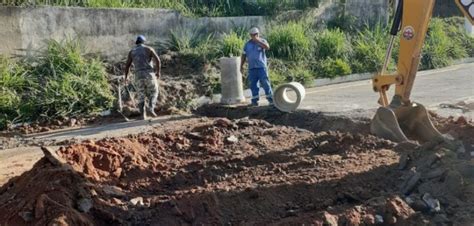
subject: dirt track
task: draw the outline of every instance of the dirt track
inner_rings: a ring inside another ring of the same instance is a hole
[[[241,120],[211,119],[202,118],[182,120],[174,123],[172,127],[158,128],[141,135],[132,135],[126,138],[108,138],[97,141],[89,141],[59,149],[59,154],[74,170],[69,169],[45,157],[35,165],[32,170],[10,181],[0,189],[0,222],[7,222],[13,225],[46,224],[54,222],[61,224],[120,224],[143,225],[214,224],[258,225],[267,224],[320,224],[335,221],[341,224],[357,225],[356,223],[374,224],[381,219],[386,223],[419,225],[427,222],[446,224],[465,224],[474,220],[472,182],[474,178],[469,152],[461,153],[455,144],[427,144],[422,146],[411,144],[397,144],[368,135],[363,128],[360,132],[319,132],[308,127],[312,131],[286,126],[276,126],[265,121],[245,119]],[[472,145],[471,133],[474,127],[471,123],[446,119],[437,119],[442,130],[463,139],[466,145]],[[421,199],[427,192],[440,202],[441,209],[437,213]],[[413,186],[407,186],[416,174],[420,177]],[[442,172],[434,175],[430,172]]]

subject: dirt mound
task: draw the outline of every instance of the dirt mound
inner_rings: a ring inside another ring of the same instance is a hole
[[[86,188],[85,184],[86,180],[79,174],[66,168],[56,165],[43,158],[29,171],[11,181],[0,189],[0,208],[2,212],[0,215],[0,223],[9,225],[90,225],[94,222],[101,222],[97,219],[93,216],[82,213],[77,203],[90,199],[90,193]]]
[[[468,121],[465,117],[462,116],[457,118],[451,117],[446,118],[440,117],[433,113],[431,113],[432,118],[436,127],[440,130],[441,133],[450,135],[451,136],[462,141],[463,141],[464,147],[470,152],[474,152],[474,123],[472,120]]]
[[[465,186],[469,180],[469,162],[457,156],[452,150],[456,144],[436,143],[421,146],[409,143],[397,144],[368,135],[337,132],[326,132],[316,133],[294,127],[276,126],[261,120],[240,119],[236,120],[200,118],[182,121],[173,128],[161,128],[149,133],[120,138],[110,138],[97,141],[89,141],[61,148],[57,152],[64,164],[45,157],[30,171],[10,181],[0,189],[0,222],[12,225],[41,225],[53,223],[79,225],[95,224],[99,225],[112,224],[149,225],[231,224],[248,225],[316,224],[349,225],[386,223],[404,225],[419,225],[424,222],[444,222],[465,223],[472,219],[469,204],[474,197]],[[424,209],[419,209],[416,205],[422,205]]]
[[[345,154],[363,152],[370,150],[389,149],[393,148],[396,144],[386,140],[382,140],[374,136],[370,135],[355,134],[339,132],[340,131],[331,131],[327,132],[321,132],[316,135],[314,141],[314,147],[313,152],[319,153],[338,154],[336,153]]]

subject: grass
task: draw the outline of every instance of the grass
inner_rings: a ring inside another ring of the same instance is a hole
[[[314,70],[318,78],[334,78],[338,76],[341,76],[351,74],[352,72],[350,65],[345,60],[337,58],[335,59],[331,58],[327,58],[319,62]]]
[[[375,25],[377,26],[371,27],[367,26],[356,34],[352,39],[352,46],[353,52],[351,66],[353,71],[357,73],[368,72],[375,72],[379,70],[382,66],[389,38],[388,28],[380,24]],[[392,55],[396,57],[396,54]]]
[[[228,57],[239,56],[242,54],[244,43],[245,45],[245,40],[243,36],[241,34],[240,36],[235,32],[233,31],[229,34],[224,35],[222,42],[221,46],[222,45],[221,49],[223,56]]]
[[[232,16],[257,15],[272,15],[284,10],[290,10],[297,9],[302,10],[311,7],[318,7],[319,0],[261,0],[245,2],[241,0],[3,0],[0,5],[17,6],[29,6],[40,5],[63,6],[93,7],[108,8],[163,8],[176,10],[188,16],[209,16],[213,17]]]
[[[465,30],[464,25],[464,21],[465,19],[461,17],[451,17],[449,18],[443,18],[442,21],[443,21],[443,25],[446,29],[446,34],[451,38],[455,40],[466,52],[469,57],[474,57],[474,36],[469,35]]]
[[[448,24],[441,19],[435,18],[431,21],[425,43],[423,50],[421,62],[421,69],[430,69],[444,67],[452,64],[453,60],[469,56],[462,42],[459,38],[461,33],[456,32],[452,30],[448,33],[449,28],[453,29],[453,26]],[[470,48],[469,51],[473,51]],[[468,41],[467,37],[465,37]]]
[[[306,33],[308,28],[303,24],[294,22],[290,22],[287,24],[273,26],[268,36],[268,41],[271,47],[269,53],[270,55],[274,57],[283,59],[296,61],[301,60],[310,55],[311,51],[311,41],[309,37]]]
[[[372,73],[378,71],[382,65],[389,39],[388,28],[381,24],[359,28],[356,33],[349,33],[337,28],[317,30],[302,23],[290,22],[283,24],[275,25],[267,29],[269,32],[267,37],[271,47],[269,53],[269,72],[271,81],[274,87],[286,82],[297,81],[310,86],[314,78],[332,78],[353,73]],[[436,68],[451,64],[453,60],[468,56],[474,51],[472,38],[465,33],[462,27],[462,18],[438,19],[434,18],[427,36],[420,69]],[[225,36],[219,43],[220,53],[213,56],[239,56],[245,41],[246,31],[241,29],[236,29]],[[395,70],[399,45],[397,37],[395,43],[391,62],[389,66],[389,71]],[[195,51],[197,55],[202,54]]]
[[[91,59],[84,57],[82,48],[78,41],[70,40],[63,42],[49,41],[37,60],[32,62],[15,61],[1,57],[0,66],[0,75],[1,89],[0,108],[2,113],[0,117],[0,127],[4,128],[11,123],[31,121],[41,121],[80,115],[87,115],[100,112],[111,107],[114,99],[112,94],[103,63],[97,59]]]
[[[337,28],[335,29],[328,29],[323,31],[316,35],[315,42],[315,56],[320,59],[333,58],[347,58],[350,53],[351,47],[347,39],[346,34]]]
[[[31,76],[29,69],[14,60],[1,56],[0,57],[0,128],[5,126],[9,122],[15,123],[24,119],[26,115],[31,108],[32,102],[30,98],[24,98],[25,94],[35,96],[35,91],[38,87],[35,77]]]

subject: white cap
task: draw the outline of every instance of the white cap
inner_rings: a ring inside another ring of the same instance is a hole
[[[254,27],[250,29],[249,33],[253,35],[254,34],[260,33],[258,28],[256,27]]]

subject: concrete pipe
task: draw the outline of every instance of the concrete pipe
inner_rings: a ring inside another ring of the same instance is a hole
[[[245,98],[243,92],[243,88],[242,75],[240,71],[240,57],[232,57],[228,58],[224,57],[220,59],[221,79],[221,88],[222,92],[221,103],[227,105],[238,104],[244,102]]]
[[[281,111],[286,112],[291,112],[296,110],[299,106],[303,100],[305,96],[305,89],[303,85],[297,82],[292,82],[290,83],[284,84],[278,87],[274,93],[273,97],[274,101],[275,107]],[[288,97],[288,96],[287,91],[293,92],[297,99],[293,100]]]

